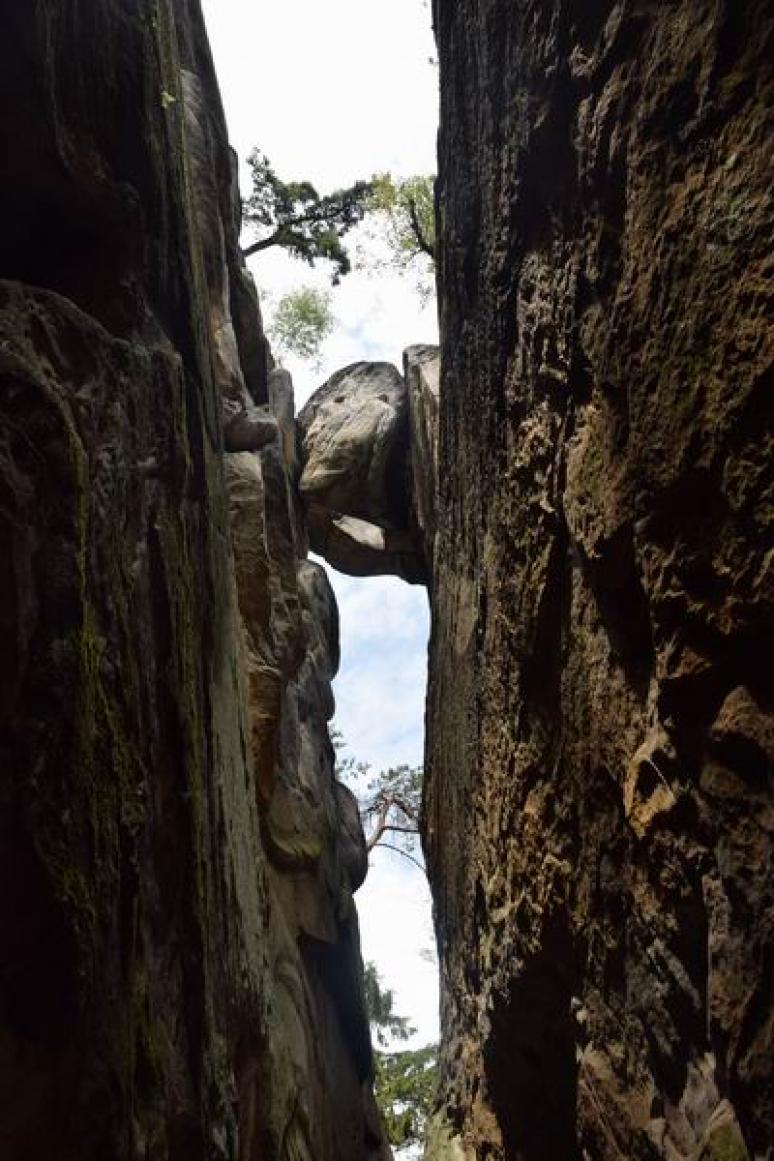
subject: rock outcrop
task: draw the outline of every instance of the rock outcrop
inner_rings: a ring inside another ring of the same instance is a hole
[[[0,1153],[5,1161],[179,1161],[280,1158],[353,1161],[386,1156],[370,1089],[372,1067],[353,894],[366,872],[365,848],[354,801],[335,781],[327,724],[333,706],[330,683],[338,662],[337,610],[323,570],[306,559],[307,537],[295,492],[296,448],[291,385],[271,364],[252,285],[240,259],[234,169],[198,3],[193,0],[92,0],[84,5],[3,3],[0,55],[0,649]]]
[[[434,1],[441,77],[439,200],[442,207],[440,286],[442,375],[436,544],[433,571],[425,842],[435,901],[442,983],[442,1087],[435,1156],[526,1159],[764,1158],[774,1141],[772,808],[774,591],[772,564],[771,102],[774,91],[771,5],[759,2],[655,5]]]
[[[300,496],[303,501],[311,548],[339,570],[354,576],[395,575],[412,583],[427,583],[432,557],[437,435],[438,349],[431,346],[415,346],[404,352],[404,376],[392,364],[359,362],[337,372],[313,394],[299,415]]]

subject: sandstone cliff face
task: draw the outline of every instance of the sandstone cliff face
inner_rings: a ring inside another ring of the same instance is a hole
[[[435,0],[442,101],[440,152],[442,378],[425,831],[438,928],[442,976],[442,1105],[435,1146],[439,1156],[566,1159],[767,1157],[774,1140],[772,814],[774,589],[772,583],[771,171],[772,13],[764,2],[654,4]]]
[[[336,608],[324,572],[306,559],[306,535],[294,489],[295,437],[290,384],[270,365],[254,292],[237,250],[238,192],[201,15],[196,0],[94,0],[84,5],[0,3],[0,598],[0,1153],[5,1161],[234,1158],[359,1159],[384,1155],[370,1090],[371,1052],[362,999],[360,952],[352,895],[366,871],[358,813],[349,793],[335,783],[327,723],[338,653]]]

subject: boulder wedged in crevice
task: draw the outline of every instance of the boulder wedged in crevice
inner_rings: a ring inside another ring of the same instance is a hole
[[[427,584],[432,562],[436,468],[438,363],[436,347],[420,346],[407,349],[404,358],[405,376],[390,364],[360,362],[339,370],[312,396],[298,416],[300,473],[299,486],[311,548],[340,571],[357,576],[393,574],[411,583]]]

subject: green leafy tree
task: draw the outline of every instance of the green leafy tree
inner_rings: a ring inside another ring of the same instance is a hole
[[[318,357],[322,343],[334,329],[335,323],[330,296],[326,291],[310,286],[304,286],[283,295],[277,303],[269,329],[269,333],[273,346],[279,353],[293,354],[303,359],[314,359]]]
[[[415,175],[404,179],[396,179],[388,172],[373,175],[371,189],[366,201],[367,213],[383,214],[387,223],[389,240],[400,260],[408,263],[421,254],[435,263],[436,237],[434,196],[434,180],[432,176]]]
[[[371,190],[366,200],[367,218],[371,247],[360,245],[358,252],[358,264],[365,269],[378,269],[388,267],[413,278],[421,298],[428,299],[434,291],[436,252],[436,221],[434,195],[434,177],[427,175],[416,175],[401,179],[385,172],[374,175],[371,181]],[[380,241],[386,246],[386,258],[373,257],[378,252]]]
[[[428,1119],[432,1111],[437,1084],[437,1045],[428,1045],[419,1049],[376,1053],[375,1094],[388,1140],[396,1148],[422,1142],[424,1138]]]
[[[267,157],[255,148],[248,159],[251,170],[252,192],[243,202],[243,220],[250,231],[259,235],[243,249],[246,257],[274,247],[284,248],[292,255],[312,264],[321,259],[329,260],[334,266],[332,278],[334,284],[351,269],[350,259],[342,240],[345,235],[363,219],[372,187],[371,182],[359,181],[351,186],[321,196],[309,181],[285,182],[277,176]]]
[[[415,1050],[383,1051],[390,1039],[406,1040],[416,1032],[407,1019],[394,1013],[394,995],[392,990],[384,987],[374,963],[367,962],[364,971],[366,1005],[372,1032],[381,1048],[375,1052],[375,1070],[374,1091],[387,1137],[396,1148],[423,1140],[427,1119],[432,1109],[437,1079],[437,1046],[431,1045]]]
[[[373,1033],[381,1047],[386,1046],[390,1038],[405,1040],[414,1034],[416,1030],[407,1018],[394,1014],[394,994],[392,990],[383,986],[376,966],[371,960],[364,965],[364,985],[366,1008]]]
[[[257,149],[249,155],[252,191],[243,202],[243,219],[249,234],[258,235],[243,248],[246,257],[277,246],[311,265],[322,259],[333,264],[332,282],[335,286],[353,267],[343,239],[356,225],[364,224],[357,250],[359,269],[376,273],[387,268],[412,275],[420,298],[427,301],[434,291],[436,238],[433,177],[418,175],[399,180],[387,172],[374,175],[370,181],[358,181],[349,187],[321,196],[309,181],[285,182],[277,176],[268,158]],[[270,336],[278,350],[305,359],[317,358],[323,341],[336,326],[329,299],[323,292],[304,285],[279,299]]]

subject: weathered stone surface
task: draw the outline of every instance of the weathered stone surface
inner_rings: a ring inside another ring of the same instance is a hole
[[[272,993],[278,997],[278,1008],[270,1011],[266,1030],[274,1095],[262,1105],[263,1147],[286,1140],[286,1155],[356,1159],[382,1156],[381,1132],[372,1115],[370,1089],[372,1065],[368,1025],[363,1000],[357,919],[351,895],[366,877],[367,857],[356,802],[334,779],[334,753],[326,726],[333,712],[331,681],[339,664],[338,617],[334,596],[323,568],[299,557],[289,474],[278,441],[258,454],[229,455],[226,460],[238,594],[243,621],[251,752],[258,814],[267,856],[268,909],[272,919],[267,938]]]
[[[295,486],[298,474],[298,461],[293,383],[289,372],[282,368],[274,368],[268,375],[268,393],[271,409],[276,418],[280,428],[284,460]]]
[[[434,481],[437,434],[437,348],[416,346],[405,353],[406,379],[390,363],[357,363],[338,372],[313,395],[299,415],[301,473],[299,485],[311,547],[339,570],[355,576],[394,574],[412,583],[426,583],[432,550]]]
[[[302,464],[299,488],[304,505],[311,547],[339,570],[359,576],[393,573],[413,583],[425,580],[425,567],[413,527],[410,496],[408,398],[404,379],[392,364],[359,362],[337,372],[309,400],[298,416]]]
[[[363,841],[350,798],[335,782],[327,729],[338,650],[336,611],[324,573],[309,561],[292,485],[292,390],[270,390],[268,353],[253,292],[239,255],[233,166],[198,3],[103,0],[78,5],[0,4],[0,473],[0,1137],[3,1161],[201,1161],[306,1158],[353,1161],[386,1155],[370,1092],[371,1058],[352,893],[364,874]]]
[[[472,1158],[767,1157],[774,1137],[772,948],[771,652],[774,643],[770,146],[773,48],[770,4],[536,4],[435,0],[442,98],[440,146],[442,376],[436,545],[433,572],[425,840],[438,924],[442,989],[442,1138]]]
[[[408,522],[407,457],[408,408],[404,380],[392,364],[359,362],[338,371],[313,395],[299,414],[298,421],[302,444],[303,467],[300,483],[301,494],[309,507],[324,506],[327,510],[360,518],[387,528],[405,528]]]
[[[436,496],[437,492],[440,358],[437,346],[416,345],[406,349],[403,355],[404,375],[409,405],[409,445],[411,480],[411,500],[415,521],[422,539],[428,569],[432,568],[436,522]]]

